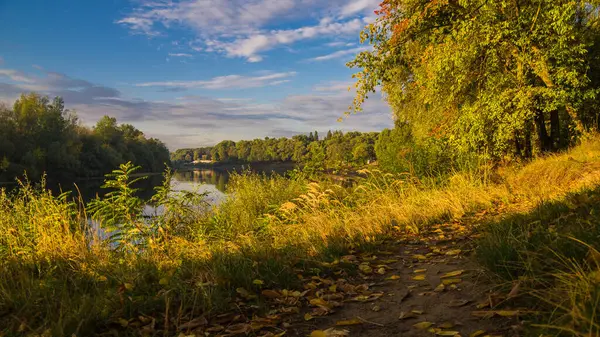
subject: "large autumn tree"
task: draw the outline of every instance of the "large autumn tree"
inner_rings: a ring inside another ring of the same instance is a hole
[[[414,135],[444,137],[460,150],[484,152],[496,158],[508,154],[530,156],[536,152],[551,151],[567,146],[580,135],[597,126],[598,118],[597,91],[600,83],[597,78],[599,29],[598,22],[598,1],[548,0],[384,0],[377,12],[379,18],[362,32],[361,39],[373,45],[373,50],[361,53],[348,66],[362,68],[356,75],[358,93],[352,109],[359,110],[370,92],[382,87],[399,121],[411,124]]]

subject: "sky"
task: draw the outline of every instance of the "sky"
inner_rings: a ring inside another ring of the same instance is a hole
[[[119,122],[132,124],[149,136],[161,139],[171,149],[214,145],[220,141],[289,136],[316,130],[323,134],[328,130],[378,131],[393,125],[389,107],[379,95],[373,95],[364,107],[364,112],[339,120],[354,98],[352,74],[358,69],[348,69],[345,64],[357,53],[370,48],[359,43],[359,34],[363,27],[375,19],[374,12],[381,0],[22,0],[0,0],[0,101],[10,105],[22,93],[32,91],[52,97],[63,96],[67,108],[75,111],[84,125],[92,126],[104,115],[115,116]]]

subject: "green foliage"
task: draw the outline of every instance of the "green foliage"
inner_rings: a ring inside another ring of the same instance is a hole
[[[135,166],[130,162],[120,165],[118,169],[106,175],[105,183],[102,188],[113,189],[102,198],[98,197],[90,202],[88,210],[93,220],[98,221],[101,228],[105,231],[108,236],[108,241],[119,249],[124,250],[135,250],[138,246],[147,244],[147,239],[156,228],[149,227],[143,220],[142,213],[145,203],[142,199],[136,196],[137,189],[132,186],[137,182],[147,177],[132,178],[132,175],[141,167]]]
[[[375,50],[360,53],[349,66],[363,69],[356,75],[358,90],[353,109],[359,110],[366,96],[382,84],[398,120],[408,122],[417,138],[435,136],[447,138],[460,152],[473,151],[497,159],[506,155],[530,157],[536,153],[564,148],[580,135],[597,126],[599,112],[596,96],[600,83],[589,69],[596,67],[599,47],[598,3],[566,0],[514,1],[510,0],[488,1],[483,0],[463,1],[386,0],[382,2],[377,21],[363,31],[360,39],[373,45]]]
[[[240,236],[252,234],[273,234],[269,231],[278,229],[265,227],[266,222],[263,216],[283,203],[300,195],[305,189],[306,180],[303,174],[299,173],[290,178],[277,175],[270,175],[244,172],[242,173],[234,173],[230,176],[227,187],[228,198],[223,202],[205,222],[200,223],[199,229],[203,235],[212,239],[231,240]]]
[[[169,163],[169,152],[163,143],[158,140],[145,138],[142,132],[127,124],[118,125],[116,119],[105,116],[99,121],[94,130],[81,126],[75,114],[64,108],[64,102],[58,96],[51,103],[48,98],[33,94],[20,96],[11,109],[0,106],[0,181],[12,180],[26,172],[29,177],[36,180],[46,171],[52,179],[59,180],[72,179],[76,177],[97,177],[102,176],[113,168],[127,161],[134,161],[140,164],[146,172],[161,172],[164,163]]]
[[[377,132],[368,133],[352,132],[344,133],[340,131],[329,131],[326,138],[320,140],[317,131],[308,135],[298,135],[291,138],[269,138],[235,142],[227,140],[219,143],[213,147],[208,147],[192,149],[179,149],[171,154],[171,159],[177,164],[189,163],[195,160],[211,160],[215,163],[248,163],[271,162],[294,162],[306,166],[309,171],[314,172],[327,169],[360,168],[375,159],[374,143],[377,138]]]
[[[162,185],[155,187],[155,192],[150,201],[153,206],[160,211],[158,214],[154,215],[153,222],[157,228],[161,231],[163,237],[171,234],[190,235],[191,228],[187,224],[198,222],[199,211],[205,211],[209,205],[206,201],[206,197],[208,196],[208,192],[201,193],[197,191],[181,190],[176,190],[173,180],[173,173],[168,166],[163,173],[164,179]]]

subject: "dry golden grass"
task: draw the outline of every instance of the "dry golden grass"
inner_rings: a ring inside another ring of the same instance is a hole
[[[85,212],[78,204],[58,199],[25,185],[18,196],[9,196],[3,191],[0,195],[0,318],[0,323],[8,334],[23,328],[32,334],[47,331],[54,335],[89,334],[110,329],[122,319],[128,319],[144,313],[181,315],[200,310],[208,314],[228,308],[232,291],[238,287],[252,288],[256,279],[281,287],[294,285],[297,262],[317,260],[341,254],[351,245],[374,242],[376,238],[399,230],[416,232],[428,224],[454,219],[504,203],[512,211],[523,211],[532,208],[541,201],[546,202],[562,198],[568,193],[600,184],[600,138],[594,138],[566,153],[538,159],[526,165],[506,168],[500,173],[485,169],[474,172],[458,172],[441,182],[391,175],[376,171],[364,171],[365,177],[352,187],[344,188],[332,182],[311,182],[301,175],[295,178],[272,178],[251,174],[234,177],[230,185],[230,196],[227,201],[207,214],[197,214],[193,223],[177,224],[186,231],[169,233],[150,243],[147,248],[134,254],[112,251],[111,247],[88,236]]]

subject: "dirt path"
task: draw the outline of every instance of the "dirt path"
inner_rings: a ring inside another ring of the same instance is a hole
[[[513,310],[493,311],[492,307],[503,299],[493,292],[489,282],[478,265],[471,258],[468,236],[453,237],[452,226],[433,228],[430,233],[421,233],[418,240],[413,241],[399,240],[387,243],[381,251],[345,257],[359,267],[359,275],[352,278],[327,279],[315,280],[326,283],[319,288],[327,290],[308,295],[315,297],[310,302],[311,309],[305,312],[304,319],[291,324],[286,336],[347,336],[373,337],[378,336],[518,336],[518,314]]]
[[[524,312],[509,306],[511,301],[506,299],[519,288],[508,287],[502,292],[492,288],[492,284],[472,257],[473,227],[464,223],[480,223],[484,216],[489,219],[491,215],[484,212],[469,219],[427,227],[427,231],[412,235],[399,233],[396,238],[374,244],[371,251],[352,251],[338,260],[308,268],[297,269],[298,277],[302,280],[303,288],[293,290],[264,288],[258,293],[239,288],[235,305],[237,309],[209,320],[200,317],[180,326],[180,330],[190,333],[197,332],[204,336],[238,336],[242,335],[268,337],[295,336],[327,337],[426,336],[495,337],[515,337],[520,335],[520,319]],[[258,298],[266,305],[266,311],[253,305]]]

